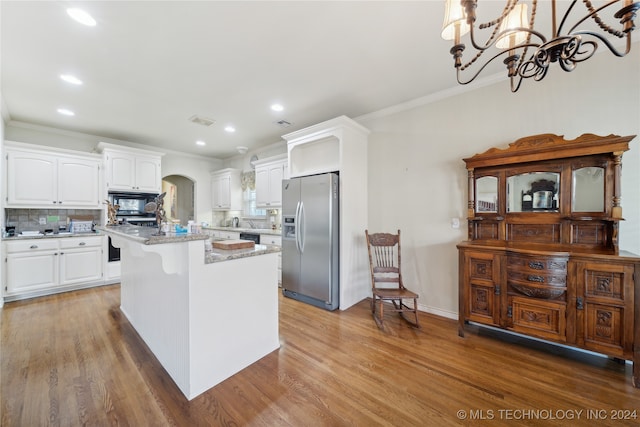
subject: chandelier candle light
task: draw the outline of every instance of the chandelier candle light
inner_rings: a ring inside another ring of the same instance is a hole
[[[524,78],[532,78],[537,81],[542,80],[546,75],[550,64],[557,62],[564,71],[573,71],[578,63],[588,59],[597,51],[599,41],[606,46],[615,56],[622,57],[628,54],[631,48],[631,32],[635,29],[634,22],[640,3],[632,0],[616,0],[602,1],[596,8],[590,0],[574,0],[561,2],[567,6],[561,18],[558,9],[559,1],[551,0],[551,25],[552,33],[549,38],[534,28],[539,1],[506,0],[504,8],[497,19],[476,25],[476,11],[479,0],[445,0],[445,14],[442,32],[442,39],[455,41],[451,50],[458,83],[469,84],[491,63],[501,56],[506,66],[512,92],[517,92]],[[467,34],[476,53],[468,62],[464,64],[462,58],[466,47],[460,39]],[[610,20],[619,22],[619,28],[610,27],[600,15],[616,4],[620,7]],[[618,50],[610,40],[614,37],[627,40],[625,50]],[[467,80],[462,79],[463,72],[473,66],[478,70]],[[478,36],[482,29],[489,33],[487,41],[479,42]],[[479,61],[485,51],[489,59]],[[572,13],[580,15],[574,21]],[[528,3],[532,13],[528,14]]]

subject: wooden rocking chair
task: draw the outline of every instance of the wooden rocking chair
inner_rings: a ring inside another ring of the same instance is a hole
[[[371,308],[373,316],[379,328],[383,328],[384,310],[384,301],[392,302],[394,309],[390,309],[398,313],[402,318],[415,327],[419,328],[417,308],[417,294],[405,288],[403,283],[401,271],[400,229],[397,234],[381,233],[369,234],[368,230],[365,230],[368,249],[372,287],[372,295]],[[415,321],[411,320],[405,316],[405,312],[412,312]],[[413,308],[404,303],[407,299],[413,300]]]

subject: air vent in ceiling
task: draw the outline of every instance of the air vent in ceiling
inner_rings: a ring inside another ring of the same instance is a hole
[[[292,124],[292,123],[285,120],[279,120],[274,123],[284,128],[290,127]]]
[[[200,125],[207,126],[207,127],[213,125],[215,122],[215,120],[204,117],[198,115],[194,115],[189,118],[189,121]]]

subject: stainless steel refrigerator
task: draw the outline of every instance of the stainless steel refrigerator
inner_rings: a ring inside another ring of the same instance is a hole
[[[322,174],[283,180],[282,235],[282,286],[284,295],[328,310],[334,310],[339,307],[339,182],[337,173]]]

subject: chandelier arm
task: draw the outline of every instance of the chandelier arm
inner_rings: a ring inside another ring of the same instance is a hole
[[[611,53],[618,57],[623,57],[627,55],[630,51],[631,45],[631,34],[627,32],[627,39],[626,48],[624,52],[618,51],[609,40],[600,34],[589,31],[579,31],[572,34],[573,35],[588,35],[596,38],[600,40],[603,44],[607,46]]]
[[[518,0],[508,0],[499,18],[490,22],[479,24],[478,28],[481,29],[489,28],[494,26],[494,28],[491,35],[487,41],[484,47],[480,46],[476,41],[474,36],[475,32],[475,9],[477,6],[477,0],[474,0],[467,5],[466,11],[468,18],[467,22],[468,22],[470,29],[470,38],[472,46],[477,50],[483,51],[489,48],[494,44],[498,30],[502,21],[515,6]]]
[[[459,68],[456,69],[457,73],[457,80],[459,84],[465,85],[472,82],[485,68],[497,58],[503,55],[509,54],[509,50],[505,50],[498,53],[484,63],[480,68],[470,79],[466,81],[462,81],[460,78],[461,71],[464,71]],[[469,65],[471,64],[466,64]]]
[[[514,82],[515,78],[513,77],[510,78],[510,88],[512,93],[514,93],[518,91],[520,87],[523,80],[523,77],[519,75],[518,74],[517,84],[514,88]]]
[[[562,19],[560,24],[557,29],[556,34],[556,36],[560,35],[562,31],[562,27],[563,27],[571,11],[575,5],[577,1],[578,0],[573,0],[571,4],[565,13]],[[554,6],[555,9],[556,5],[554,1],[553,8]],[[619,0],[615,0],[613,1],[617,1]]]
[[[599,18],[598,13],[606,8],[607,8],[615,3],[619,2],[619,0],[612,0],[596,9],[592,7],[590,2],[583,0],[589,12],[588,14],[574,24],[574,26],[569,30],[567,34],[572,34],[577,27],[590,18],[593,18],[600,28],[617,36],[620,37],[622,36],[613,33],[621,33],[621,32],[612,28],[611,26],[607,25]]]

